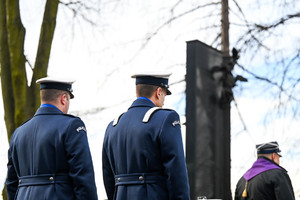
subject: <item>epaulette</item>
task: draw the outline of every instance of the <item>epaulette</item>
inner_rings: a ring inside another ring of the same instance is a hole
[[[146,112],[142,121],[145,123],[149,122],[149,121],[151,117],[156,111],[161,110],[167,110],[174,111],[171,109],[164,108],[158,107],[153,107]]]
[[[113,123],[113,127],[117,125],[121,116],[126,112],[123,112],[117,116],[114,120]]]

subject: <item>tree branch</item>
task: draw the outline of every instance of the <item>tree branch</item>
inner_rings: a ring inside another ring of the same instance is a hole
[[[278,27],[280,25],[282,25],[288,21],[294,18],[299,18],[300,16],[300,12],[294,14],[290,14],[286,16],[281,18],[276,22],[272,23],[268,25],[254,24],[254,27],[257,28],[258,33],[259,32],[264,31],[268,31],[270,29]]]
[[[58,6],[58,0],[47,0],[45,7],[43,19],[41,29],[38,47],[35,64],[34,66],[31,84],[28,91],[27,95],[27,99],[32,100],[27,102],[31,105],[27,105],[34,108],[33,111],[39,107],[40,103],[40,99],[38,94],[39,92],[39,85],[35,84],[37,79],[47,76],[47,72],[50,54],[53,38],[56,25],[56,21]],[[30,113],[31,117],[34,113]]]
[[[298,99],[291,94],[288,93],[287,90],[285,90],[282,86],[275,82],[274,82],[267,78],[259,76],[252,72],[246,69],[241,65],[237,63],[237,66],[241,68],[241,69],[249,74],[255,78],[259,80],[264,81],[274,86],[279,89],[279,91],[284,93],[290,98],[288,99],[292,99],[292,100],[300,102],[300,99]]]
[[[81,12],[83,10],[88,11],[92,11],[96,13],[99,13],[100,11],[94,7],[87,6],[86,4],[81,1],[75,1],[67,2],[59,1],[59,3],[69,9],[73,13],[73,17],[76,18],[76,16],[80,16],[83,20],[87,22],[93,26],[95,26],[98,24],[87,17],[86,15]]]
[[[166,26],[169,24],[170,24],[178,19],[196,11],[202,8],[203,8],[215,5],[219,5],[221,3],[219,2],[213,2],[204,5],[200,5],[196,7],[179,14],[176,16],[174,16],[164,22],[160,25],[152,32],[147,34],[145,38],[144,37],[144,41],[138,50],[136,54],[135,54],[131,60],[135,58],[141,51],[141,50],[145,48],[150,41]]]

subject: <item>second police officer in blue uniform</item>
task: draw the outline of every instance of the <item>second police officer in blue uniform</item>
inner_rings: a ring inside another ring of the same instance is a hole
[[[71,86],[74,81],[68,81],[61,79],[55,79],[47,77],[36,81],[40,84],[42,105],[37,111],[33,118],[29,120],[15,130],[10,142],[10,146],[8,156],[8,171],[6,183],[9,200],[22,200],[26,199],[31,200],[71,200],[75,199],[82,200],[97,200],[97,192],[94,177],[94,171],[84,123],[80,118],[66,114],[68,112],[70,100],[73,96]]]
[[[168,89],[168,78],[171,74],[138,74],[131,77],[136,79],[136,90],[137,98],[126,112],[118,117],[108,125],[105,135],[102,155],[103,163],[103,175],[104,183],[108,199],[125,200],[189,200],[189,189],[187,171],[185,161],[179,117],[176,111],[161,108],[164,103],[165,96],[172,94]]]

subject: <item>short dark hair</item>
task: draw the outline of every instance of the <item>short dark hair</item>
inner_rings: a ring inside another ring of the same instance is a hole
[[[51,102],[55,101],[63,94],[68,92],[60,90],[54,89],[44,89],[40,91],[40,92],[41,99],[42,101]]]
[[[138,97],[143,97],[150,98],[152,96],[159,86],[150,85],[144,84],[140,84],[136,85],[136,92]]]

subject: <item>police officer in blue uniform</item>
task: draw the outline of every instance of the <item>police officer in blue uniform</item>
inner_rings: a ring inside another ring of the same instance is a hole
[[[80,200],[97,200],[97,192],[94,177],[94,172],[92,160],[88,143],[85,125],[81,119],[72,115],[67,114],[69,107],[70,100],[74,97],[72,93],[72,80],[58,79],[48,77],[37,80],[40,85],[41,106],[32,118],[16,129],[11,138],[8,156],[8,171],[6,183],[8,196],[8,200],[59,200],[71,200],[75,199]]]
[[[108,125],[104,139],[102,155],[103,165],[103,175],[104,183],[108,199],[125,200],[189,200],[189,189],[187,172],[184,154],[179,117],[176,111],[161,108],[163,107],[165,96],[171,94],[168,88],[168,79],[171,74],[161,74],[151,73],[149,74],[138,74],[131,76],[136,79],[136,90],[137,98],[129,108],[127,112],[123,113]]]

